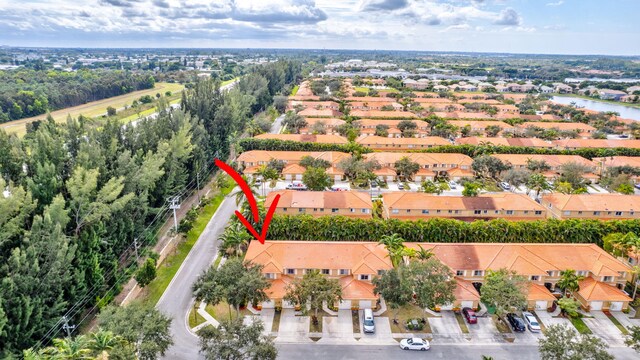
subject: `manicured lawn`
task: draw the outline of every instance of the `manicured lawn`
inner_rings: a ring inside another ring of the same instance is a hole
[[[610,320],[615,324],[624,335],[629,335],[629,331],[612,315],[609,313],[605,313]]]
[[[588,327],[581,318],[570,318],[571,323],[572,323],[578,332],[582,334],[592,334],[591,330]]]
[[[290,94],[290,96],[294,96],[296,95],[298,90],[299,90],[299,85],[295,85]]]
[[[359,316],[357,311],[351,311],[352,317],[353,333],[355,334],[359,334],[360,332],[360,323]]]
[[[455,314],[456,320],[457,320],[462,332],[466,334],[469,333],[469,330],[466,322],[464,318],[461,313],[456,312]]]
[[[313,324],[313,317],[314,313],[315,312],[311,311],[307,314],[310,318],[310,322],[309,331],[312,332],[320,332],[320,334],[323,330],[323,317],[327,316],[331,316],[330,315],[323,311],[318,311],[317,318],[317,324]]]
[[[201,315],[197,313],[197,308],[192,308],[190,312],[188,320],[189,322],[189,327],[192,328],[197,326],[205,322],[205,320]]]
[[[211,202],[205,206],[200,214],[194,223],[192,230],[187,234],[186,239],[179,244],[175,252],[167,257],[160,266],[157,271],[157,276],[146,288],[141,300],[146,303],[155,305],[158,301],[166,289],[202,232],[224,198],[223,192],[215,196]]]
[[[276,311],[274,314],[274,318],[273,320],[271,332],[277,332],[279,331],[279,327],[281,316],[281,311]]]
[[[237,76],[236,78],[229,80],[228,80],[221,82],[221,86],[225,86],[233,82],[238,80],[239,79]]]
[[[492,319],[496,327],[500,333],[504,333],[508,334],[513,332],[511,330],[509,326],[509,325],[502,321],[500,319],[497,315],[492,315]]]
[[[354,90],[356,92],[365,92],[363,93],[368,94],[369,90],[369,88],[367,87],[355,87]]]
[[[398,320],[398,324],[395,324],[393,321],[396,310],[394,309],[389,309],[381,316],[387,316],[389,319],[392,333],[431,333],[431,329],[429,325],[428,320],[424,325],[423,331],[409,330],[405,327],[407,320],[412,319],[420,319],[428,317],[428,316],[422,309],[417,306],[413,305],[405,305],[397,310],[398,314],[397,318]]]

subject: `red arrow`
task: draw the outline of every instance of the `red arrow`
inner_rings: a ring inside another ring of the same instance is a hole
[[[217,166],[231,176],[245,194],[251,208],[254,221],[258,223],[260,219],[256,200],[251,191],[249,186],[243,178],[234,170],[230,166],[219,159],[215,159],[215,165]],[[280,198],[280,194],[277,194],[269,208],[262,226],[262,231],[260,235],[258,233],[250,222],[237,210],[234,212],[241,222],[260,243],[264,244],[269,226],[278,202]]]

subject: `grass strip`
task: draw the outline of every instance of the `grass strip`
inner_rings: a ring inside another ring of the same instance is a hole
[[[570,320],[573,325],[579,333],[584,334],[592,334],[591,330],[589,328],[584,322],[581,318],[570,318]]]
[[[618,327],[622,334],[627,335],[629,335],[629,331],[627,330],[625,326],[624,326],[619,322],[617,318],[610,314],[606,314],[609,319]]]
[[[462,333],[467,334],[469,333],[469,330],[467,325],[463,317],[460,313],[456,312],[455,315],[457,321],[461,329]]]

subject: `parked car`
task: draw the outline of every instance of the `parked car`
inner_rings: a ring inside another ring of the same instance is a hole
[[[476,324],[477,322],[477,317],[475,311],[470,308],[466,307],[462,309],[462,313],[465,318],[469,324]]]
[[[430,345],[428,340],[419,338],[407,338],[409,339],[405,339],[401,340],[400,345],[401,349],[406,350],[418,350],[425,351],[430,349]]]
[[[303,183],[300,181],[294,181],[290,184],[287,184],[286,189],[295,190],[307,190],[307,186]]]
[[[506,182],[501,182],[500,185],[501,188],[505,190],[510,190],[511,188],[510,184]]]
[[[345,186],[344,186],[335,185],[331,186],[331,191],[347,191],[350,189]]]
[[[633,186],[637,189],[640,189],[640,183],[637,183]]]
[[[524,332],[526,329],[524,321],[514,313],[508,313],[506,317],[511,326],[514,331],[519,332]]]
[[[400,190],[404,190],[404,185],[402,183],[398,183],[398,189]]]
[[[262,180],[261,178],[257,178],[254,182],[255,185],[260,185],[262,184]]]
[[[527,326],[531,332],[540,332],[541,330],[540,324],[538,322],[536,317],[531,313],[527,312],[523,312],[522,315],[525,321]]]
[[[375,333],[375,324],[372,310],[370,309],[364,309],[363,324],[363,329],[364,333]]]
[[[452,181],[451,180],[448,184],[450,189],[453,190],[457,189],[457,185],[458,185],[456,182]]]

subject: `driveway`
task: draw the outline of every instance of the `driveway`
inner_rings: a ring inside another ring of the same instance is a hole
[[[584,317],[583,320],[585,324],[589,327],[593,334],[599,336],[611,345],[622,345],[624,341],[624,336],[616,325],[601,311],[592,311],[588,314],[594,317],[590,318]]]
[[[497,329],[491,317],[477,317],[477,324],[467,324],[471,338],[474,342],[481,343],[497,343],[504,342],[503,338]]]
[[[466,342],[465,337],[464,337],[453,312],[451,311],[440,311],[441,317],[429,317],[428,319],[432,332],[434,340],[442,340],[445,342]]]
[[[390,325],[389,317],[374,317],[375,329],[375,333],[372,334],[368,333],[367,334],[363,333],[363,329],[362,325],[363,321],[363,311],[359,310],[359,316],[361,337],[358,343],[362,343],[380,345],[384,345],[393,344],[397,345],[397,342],[393,338]]]
[[[273,308],[271,309],[263,309],[260,313],[260,315],[248,315],[244,317],[243,321],[246,325],[250,324],[254,321],[259,321],[263,322],[264,327],[263,334],[270,335],[271,333],[275,312]]]
[[[571,327],[573,326],[570,321],[566,318],[558,317],[553,317],[552,314],[546,311],[537,311],[536,314],[542,323],[545,327],[548,327],[552,325],[565,325]]]
[[[276,341],[279,342],[314,342],[309,338],[310,316],[295,316],[295,313],[293,309],[283,309],[281,315],[278,334]]]
[[[338,316],[323,316],[323,332],[322,337],[317,343],[338,344],[352,344],[357,343],[353,335],[353,328],[351,310],[338,310]]]

